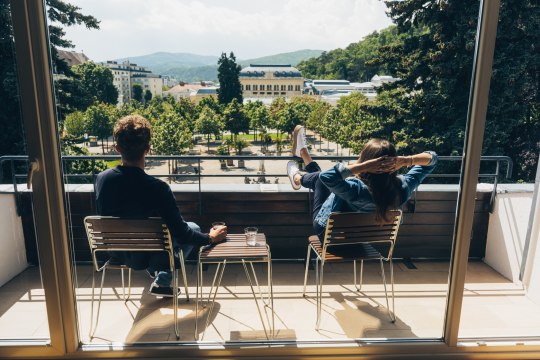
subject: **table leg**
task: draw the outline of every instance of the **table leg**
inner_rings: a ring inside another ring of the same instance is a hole
[[[253,287],[253,283],[249,274],[249,272],[246,263],[244,259],[242,259],[242,262],[248,282],[249,282],[253,297],[260,317],[261,322],[267,338],[269,340],[268,332],[264,321],[256,295]]]

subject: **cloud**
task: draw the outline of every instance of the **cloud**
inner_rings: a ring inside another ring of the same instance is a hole
[[[239,58],[250,58],[307,48],[327,50],[345,46],[352,42],[358,41],[365,35],[390,25],[390,21],[385,14],[385,6],[380,0],[288,0],[258,1],[238,0],[225,2],[216,0],[154,0],[150,1],[136,0],[70,0],[76,5],[81,7],[83,12],[96,16],[101,22],[101,31],[91,31],[81,28],[67,29],[68,37],[92,58],[98,60],[145,54],[157,51],[186,52],[217,55],[222,51],[234,51]]]

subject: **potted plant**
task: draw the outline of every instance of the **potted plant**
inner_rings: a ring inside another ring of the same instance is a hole
[[[216,151],[216,154],[219,155],[227,155],[229,154],[227,148],[227,146],[223,144],[219,145]],[[220,168],[222,169],[226,169],[227,167],[225,160],[226,159],[220,159]]]
[[[227,155],[230,155],[230,147],[233,146],[234,148],[234,142],[232,138],[226,138],[222,143],[222,144],[225,148],[227,152],[226,156]],[[232,158],[228,158],[227,161],[227,166],[234,166],[234,163]]]
[[[239,139],[234,143],[234,145],[236,152],[237,155],[241,155],[242,150],[248,146],[248,144],[245,140]],[[238,162],[238,167],[241,168],[245,168],[245,163],[243,159],[239,159]]]

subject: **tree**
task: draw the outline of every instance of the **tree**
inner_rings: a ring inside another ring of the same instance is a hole
[[[387,115],[394,119],[394,141],[410,152],[414,152],[427,148],[435,148],[439,153],[453,155],[462,153],[466,119],[478,14],[478,2],[468,0],[464,3],[412,0],[405,2],[387,2],[389,14],[398,27],[399,41],[392,46],[383,46],[374,62],[392,64],[400,81],[384,87],[380,94],[387,92],[392,95],[384,98]],[[491,155],[510,155],[517,165],[517,179],[532,180],[535,164],[534,158],[540,150],[539,118],[537,109],[540,102],[540,68],[538,64],[540,36],[540,8],[535,1],[506,0],[501,2],[500,19],[498,26],[483,153]],[[381,111],[380,107],[373,110]]]
[[[204,107],[201,112],[195,124],[195,128],[197,132],[207,135],[207,146],[209,151],[210,136],[213,134],[215,135],[219,135],[223,128],[223,123],[221,118],[215,111],[208,107]]]
[[[85,117],[83,113],[79,111],[77,111],[68,115],[65,120],[65,129],[68,135],[75,137],[82,137],[87,131],[87,127],[85,121]]]
[[[141,85],[139,84],[133,84],[132,89],[132,98],[137,101],[141,103],[142,103],[143,99],[143,89]]]
[[[258,100],[256,101],[249,101],[244,107],[245,114],[249,118],[250,122],[250,126],[254,131],[254,139],[256,142],[257,136],[257,132],[261,132],[261,151],[263,151],[264,140],[264,136],[268,132],[269,120],[268,110],[262,101]]]
[[[232,51],[228,58],[225,53],[222,53],[220,58],[218,61],[218,79],[220,86],[218,90],[217,89],[219,103],[226,105],[230,103],[234,98],[241,104],[243,101],[242,90],[239,78],[239,74],[242,66],[236,64],[236,59]]]
[[[152,94],[150,90],[146,90],[144,94],[144,103],[146,104],[151,100],[153,95]]]
[[[102,153],[105,154],[104,140],[107,140],[108,145],[108,138],[112,135],[114,123],[116,122],[116,111],[113,106],[101,103],[96,104],[91,106],[85,111],[84,115],[87,131],[89,134],[97,136],[97,138],[101,140],[102,148]]]
[[[55,82],[58,99],[59,120],[63,120],[66,116],[74,111],[84,111],[91,105],[99,102],[109,104],[116,105],[118,98],[118,92],[116,88],[113,84],[113,75],[110,69],[92,62],[87,62],[83,64],[76,65],[71,68],[70,77],[60,79]]]
[[[0,143],[0,155],[9,154],[23,154],[25,150],[18,92],[14,53],[13,54],[14,43],[9,1],[0,1],[0,84],[0,110]],[[99,23],[94,17],[84,15],[79,12],[80,8],[60,0],[47,0],[47,14],[53,25],[49,25],[49,31],[53,64],[57,73],[65,73],[69,71],[66,63],[57,56],[56,47],[68,48],[73,46],[70,41],[65,38],[65,33],[61,26],[70,26],[76,24],[84,25],[88,28],[99,29]]]
[[[184,149],[188,148],[191,144],[192,133],[190,132],[184,119],[180,118],[173,112],[169,112],[161,115],[156,121],[153,127],[152,149],[155,154],[166,155],[177,155],[182,153]],[[176,173],[177,166],[176,159],[172,167],[173,173]],[[168,160],[169,173],[171,173],[171,162]]]
[[[373,59],[377,58],[380,47],[391,44],[396,40],[398,33],[396,26],[391,26],[378,32],[376,31],[368,35],[360,41],[349,45],[344,49],[337,49],[322,53],[319,57],[301,61],[297,66],[305,78],[318,79],[346,79],[352,81],[368,81],[376,74],[383,74],[390,73],[390,69],[386,63],[373,63]]]
[[[238,140],[237,139],[237,135],[241,132],[245,133],[249,132],[249,118],[245,114],[242,108],[242,104],[238,102],[235,97],[229,104],[224,111],[225,129],[230,131],[234,136],[234,141]]]
[[[181,118],[184,120],[190,132],[194,133],[195,126],[195,122],[199,116],[200,109],[190,100],[186,98],[180,98],[179,101],[174,104],[173,107],[174,112]],[[217,112],[219,114],[221,113]]]

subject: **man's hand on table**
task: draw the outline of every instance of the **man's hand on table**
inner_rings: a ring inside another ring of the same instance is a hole
[[[209,236],[210,240],[210,244],[216,244],[220,242],[224,241],[227,235],[227,226],[221,225],[219,226],[214,226],[214,227],[210,229]]]

